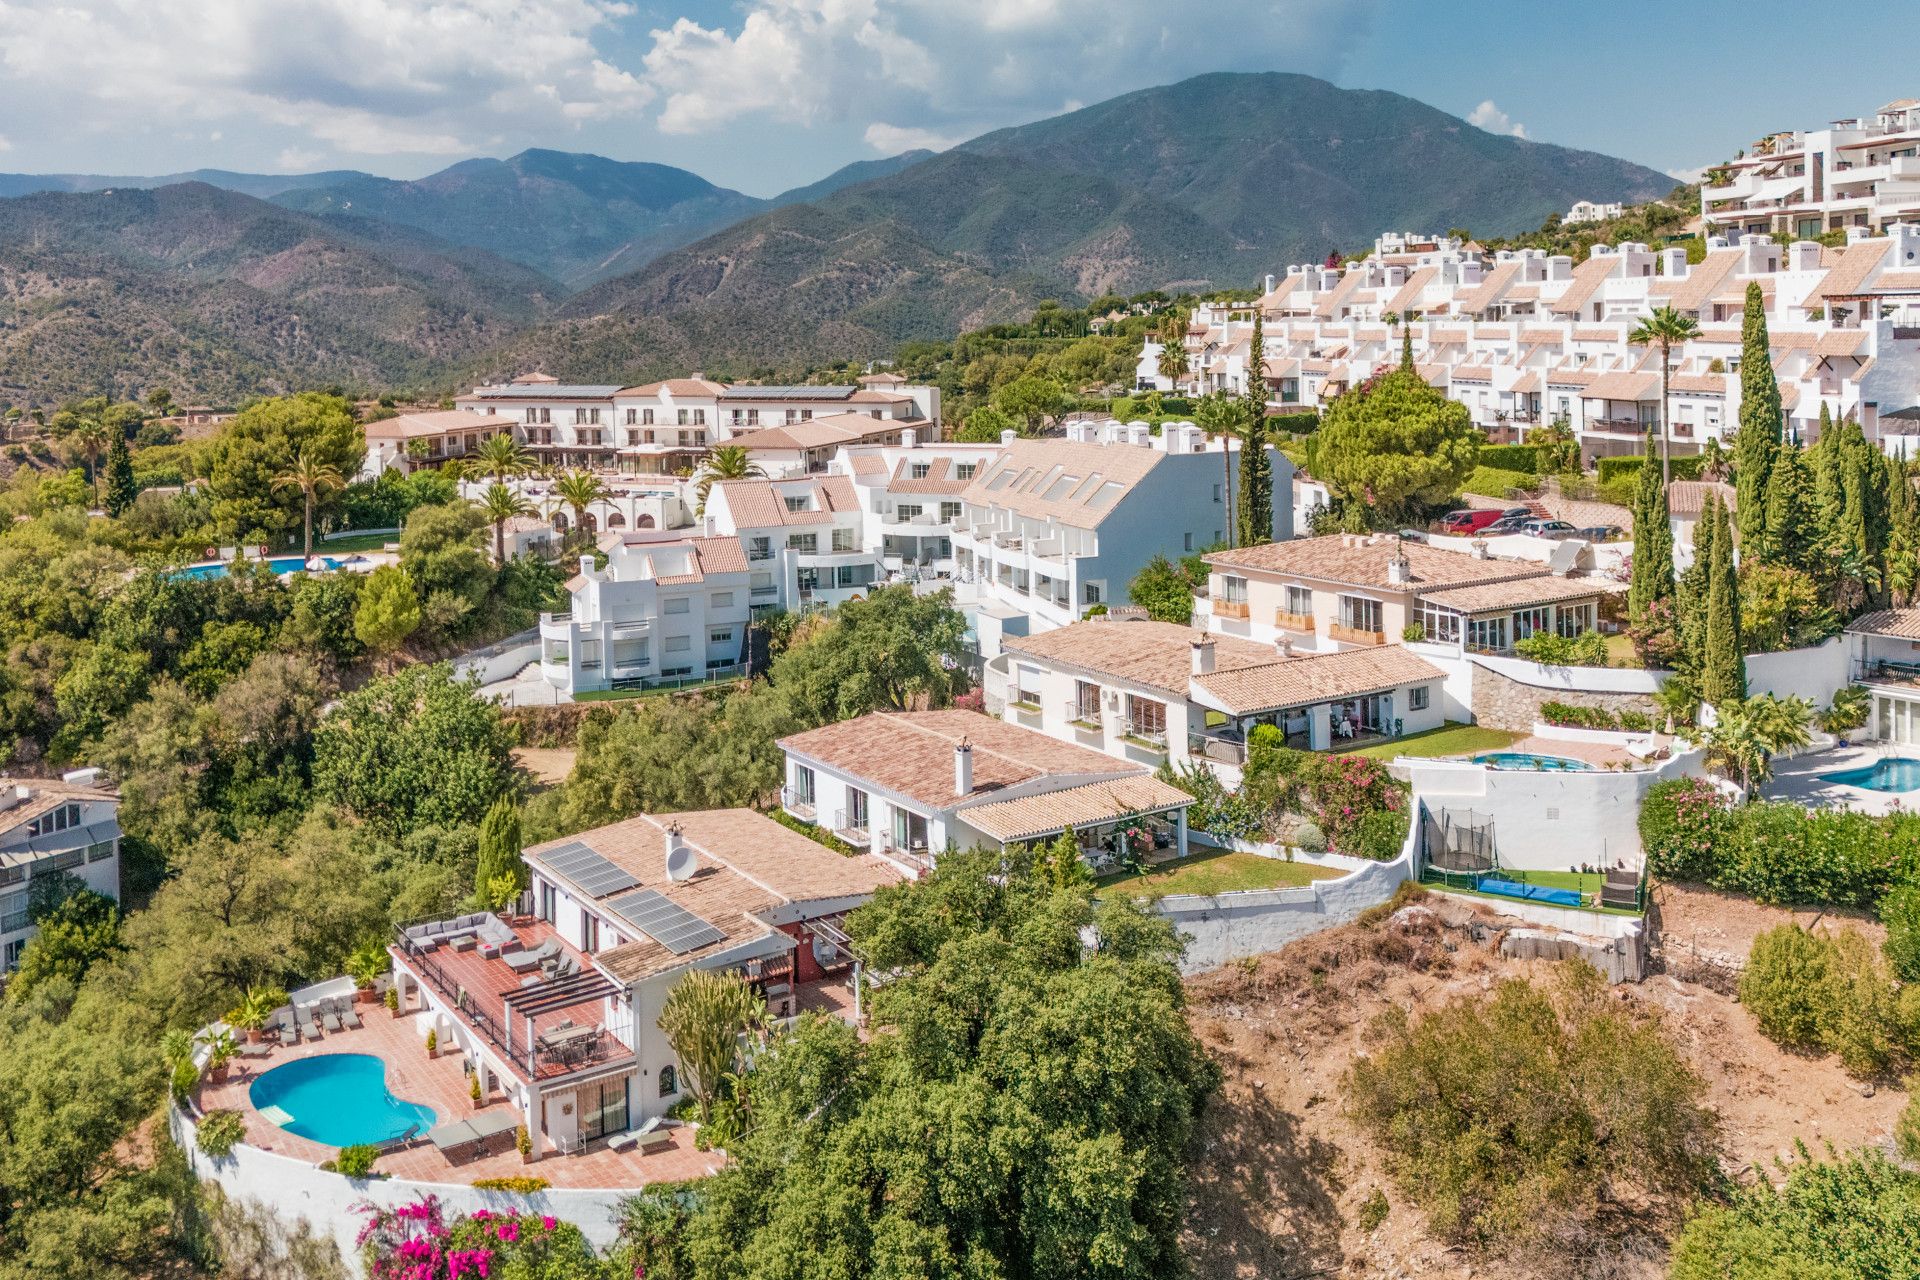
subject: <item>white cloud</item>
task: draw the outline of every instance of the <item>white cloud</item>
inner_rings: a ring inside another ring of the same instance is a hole
[[[1513,120],[1489,98],[1479,103],[1467,117],[1469,123],[1488,132],[1522,138],[1528,137],[1525,125]]]
[[[0,135],[0,154],[12,150],[12,142],[4,135]]]
[[[632,11],[617,0],[69,0],[59,5],[0,0],[0,112],[50,90],[74,101],[90,129],[145,128],[155,119],[271,129],[306,153],[317,143],[343,154],[453,154],[471,150],[471,136],[496,132],[504,123],[521,135],[639,112],[653,95],[644,84],[599,57],[594,38]]]
[[[1667,175],[1684,184],[1696,183],[1702,181],[1706,172],[1715,166],[1710,163],[1688,168],[1670,168],[1665,171]]]
[[[704,134],[751,116],[805,124],[850,122],[869,125],[868,142],[883,150],[913,131],[928,145],[1056,111],[1061,100],[1090,101],[1212,70],[1289,68],[1326,76],[1338,68],[1342,55],[1369,23],[1377,0],[1218,0],[1207,8],[1207,29],[1235,31],[1231,45],[1199,37],[1182,23],[1170,24],[1168,7],[1145,0],[973,0],[747,0],[737,27],[706,27],[686,16],[651,32],[653,44],[643,57],[647,82],[663,95],[658,127],[671,134]]]
[[[298,172],[314,169],[325,157],[325,153],[315,150],[307,150],[294,147],[282,148],[277,157],[276,162],[279,169],[285,172]]]
[[[944,151],[966,140],[967,134],[945,134],[919,127],[903,127],[876,121],[867,127],[863,136],[865,141],[879,153],[889,157],[911,150]]]

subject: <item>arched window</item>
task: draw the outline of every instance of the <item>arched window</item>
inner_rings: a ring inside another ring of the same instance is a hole
[[[659,1092],[662,1097],[678,1094],[677,1075],[676,1068],[671,1065],[662,1067],[659,1078]]]
[[[552,523],[554,530],[558,533],[565,535],[569,529],[569,523],[567,515],[563,512],[556,511],[553,516]]]
[[[654,517],[649,514],[641,514],[636,518],[635,527],[642,529],[649,529],[657,527]]]
[[[615,511],[608,516],[607,521],[607,527],[610,529],[618,529],[626,527],[626,518],[622,513]]]

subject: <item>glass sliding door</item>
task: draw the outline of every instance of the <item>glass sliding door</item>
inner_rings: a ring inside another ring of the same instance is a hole
[[[628,1087],[629,1077],[622,1077],[591,1083],[582,1087],[576,1097],[580,1111],[580,1135],[583,1142],[625,1131],[629,1126]]]

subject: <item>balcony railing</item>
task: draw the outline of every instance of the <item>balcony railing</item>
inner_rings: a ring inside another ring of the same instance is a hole
[[[1244,765],[1246,758],[1246,747],[1244,742],[1211,734],[1199,733],[1190,733],[1188,747],[1189,755],[1238,767]]]
[[[1274,625],[1281,629],[1303,633],[1311,635],[1316,631],[1314,618],[1311,613],[1298,613],[1276,608]]]
[[[1382,645],[1386,643],[1385,632],[1359,629],[1343,624],[1334,624],[1329,627],[1328,634],[1329,638],[1338,642],[1359,645]]]
[[[1214,616],[1223,618],[1246,619],[1250,618],[1250,603],[1246,600],[1235,600],[1217,599],[1212,602],[1212,611]]]
[[[803,794],[793,787],[783,787],[781,793],[782,805],[788,812],[811,821],[816,813],[816,800],[813,794]]]
[[[869,820],[866,812],[851,813],[845,809],[835,812],[832,829],[834,834],[847,843],[862,849],[867,848],[870,842]]]
[[[1103,728],[1101,709],[1097,703],[1090,707],[1075,700],[1068,700],[1062,704],[1062,717],[1068,724],[1078,729],[1098,731]]]

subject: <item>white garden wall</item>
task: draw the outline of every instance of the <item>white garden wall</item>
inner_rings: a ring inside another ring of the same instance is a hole
[[[1783,699],[1790,696],[1805,698],[1817,707],[1826,707],[1837,690],[1851,683],[1852,656],[1850,640],[1844,634],[1830,638],[1820,646],[1775,653],[1746,655],[1745,661],[1750,695],[1770,694]]]

